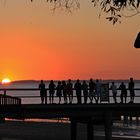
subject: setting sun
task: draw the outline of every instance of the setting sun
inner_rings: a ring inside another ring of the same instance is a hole
[[[2,84],[8,84],[12,81],[8,78],[5,78],[2,80]]]

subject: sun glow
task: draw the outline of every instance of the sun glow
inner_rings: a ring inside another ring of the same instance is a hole
[[[8,78],[4,78],[1,83],[3,84],[7,84],[11,83],[11,80]]]

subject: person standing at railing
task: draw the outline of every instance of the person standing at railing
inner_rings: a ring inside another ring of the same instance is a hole
[[[43,80],[41,80],[40,84],[39,84],[39,89],[40,89],[41,104],[44,104],[44,100],[46,96],[46,89],[45,89],[45,84],[44,83]],[[46,100],[46,101],[48,101]],[[46,103],[48,103],[46,102]]]
[[[56,94],[58,98],[59,96],[59,102],[58,102],[60,105],[62,94],[62,88],[61,81],[58,81],[58,83],[56,89]]]
[[[76,92],[77,100],[78,105],[79,104],[83,103],[81,101],[81,94],[82,86],[79,79],[78,79],[75,84],[74,87],[74,88]]]
[[[84,104],[87,104],[88,91],[88,85],[85,80],[84,80],[82,84],[82,87],[84,99]]]
[[[73,85],[71,81],[71,79],[69,79],[67,85],[67,92],[68,96],[70,105],[71,104],[73,100]]]
[[[53,80],[51,80],[49,86],[49,100],[52,105],[53,103],[55,90],[56,85],[55,85]]]
[[[124,103],[123,98],[123,96],[125,100],[125,104],[127,100],[127,90],[125,85],[123,81],[119,87],[120,91],[121,89],[120,99],[121,97],[121,102],[119,103]]]
[[[110,88],[112,91],[114,102],[117,103],[116,97],[117,95],[117,87],[114,83],[113,81],[112,84]]]
[[[135,92],[134,89],[135,84],[132,77],[131,79],[130,77],[130,81],[128,85],[128,88],[130,92],[130,103],[134,103]]]
[[[90,103],[92,103],[93,99],[94,98],[96,102],[95,93],[95,83],[92,78],[91,78],[89,82],[89,95]]]
[[[97,79],[96,78],[95,88],[95,92],[97,97],[95,98],[96,102],[97,105],[100,97],[101,91],[101,84],[99,80]]]
[[[63,79],[62,84],[62,91],[64,99],[64,104],[67,104],[67,86],[65,81]]]

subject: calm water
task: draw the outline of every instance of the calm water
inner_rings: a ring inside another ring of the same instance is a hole
[[[22,91],[7,91],[7,95],[16,96],[20,97],[21,96],[39,96],[35,98],[27,97],[22,98],[22,103],[25,104],[31,103],[32,104],[36,104],[40,103],[40,96],[39,98],[40,93],[39,90],[27,91],[29,90],[25,91],[24,90]],[[27,81],[23,82],[23,81],[21,82],[15,82],[8,85],[0,85],[1,88],[20,88],[24,89],[25,87],[25,89],[32,88],[38,88],[38,85],[40,81]],[[140,81],[135,81],[135,88],[140,88]],[[139,103],[140,101],[140,97],[139,97],[135,98],[135,103]],[[115,85],[116,84],[118,88],[119,86],[121,82],[122,81],[115,81]],[[140,96],[140,90],[136,90],[138,91],[135,91],[136,95],[139,95]],[[48,87],[49,81],[45,81],[46,87],[47,89]],[[105,83],[109,82],[109,85],[111,85],[112,80],[110,81],[102,81]],[[126,85],[127,88],[128,86],[128,81],[125,80],[124,82]],[[75,97],[73,101],[75,104],[77,101],[77,100]],[[55,101],[55,103],[58,103],[58,98],[56,98]],[[110,98],[110,102],[113,103],[113,98]],[[120,102],[120,97],[117,98],[118,102]],[[117,96],[121,95],[120,94],[120,91],[119,90]],[[130,99],[128,96],[127,102],[131,101],[128,99]],[[1,92],[0,94],[3,94],[3,91],[0,91]],[[55,84],[57,84],[57,81],[55,81]],[[64,102],[62,97],[62,103]],[[112,95],[111,92],[110,90],[110,95]],[[128,91],[128,95],[129,97],[129,93]],[[72,82],[75,83],[75,81]],[[75,96],[75,93],[74,94]],[[89,103],[89,100],[88,101]]]

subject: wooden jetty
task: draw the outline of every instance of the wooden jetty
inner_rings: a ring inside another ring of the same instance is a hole
[[[132,116],[139,117],[140,115],[140,103],[135,103],[129,104],[131,103],[123,104],[108,103],[90,104],[21,104],[21,99],[17,97],[12,97],[5,94],[4,95],[0,95],[0,117],[2,121],[4,117],[5,118],[22,119],[31,118],[39,118],[43,119],[52,118],[69,118],[71,123],[71,140],[76,140],[77,136],[77,123],[85,123],[87,126],[87,140],[94,140],[94,125],[104,125],[105,131],[105,140],[111,140],[112,136],[112,125],[114,120],[118,119],[122,116]]]

